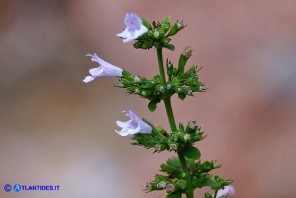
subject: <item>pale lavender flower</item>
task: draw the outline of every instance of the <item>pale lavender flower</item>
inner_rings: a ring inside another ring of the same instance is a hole
[[[217,196],[215,197],[220,198],[223,196],[230,196],[235,194],[235,190],[233,186],[229,185],[230,186],[225,186],[224,189],[218,190],[217,195]]]
[[[119,121],[115,121],[117,125],[122,128],[120,131],[115,130],[119,135],[123,136],[132,135],[138,133],[148,133],[148,134],[152,132],[152,127],[145,122],[136,115],[133,111],[129,110],[126,111],[123,111],[123,113],[131,119],[126,122]]]
[[[121,77],[123,69],[122,69],[111,64],[99,58],[95,52],[94,55],[88,54],[85,56],[89,56],[91,57],[91,61],[96,62],[99,64],[99,67],[90,69],[89,72],[91,75],[84,78],[83,82],[87,83],[92,81],[96,78],[100,76],[116,76]]]
[[[123,42],[125,43],[136,39],[140,36],[147,32],[149,30],[142,24],[142,20],[137,14],[133,13],[127,13],[125,16],[125,23],[127,27],[124,30],[124,31],[116,35],[122,38],[124,38]]]

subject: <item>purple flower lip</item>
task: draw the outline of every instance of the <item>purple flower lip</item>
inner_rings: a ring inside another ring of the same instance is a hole
[[[124,30],[124,31],[116,35],[119,37],[124,38],[123,42],[125,43],[136,39],[140,36],[147,32],[149,30],[142,24],[142,20],[137,14],[130,12],[132,13],[127,13],[125,16],[125,23],[127,27]]]
[[[229,185],[230,186],[225,186],[224,189],[218,190],[217,194],[217,198],[221,198],[223,196],[230,196],[235,194],[235,190],[233,186]]]
[[[99,58],[97,54],[95,52],[94,55],[90,54],[85,55],[91,57],[91,61],[96,62],[99,64],[99,67],[95,68],[93,68],[89,70],[90,76],[86,76],[83,81],[83,82],[88,83],[92,81],[96,78],[100,76],[116,76],[121,77],[123,69],[122,69],[111,64]]]
[[[120,130],[120,131],[115,130],[115,132],[119,134],[121,136],[133,135],[137,133],[146,133],[148,134],[152,132],[152,127],[145,122],[141,119],[131,110],[127,110],[122,112],[131,119],[125,122],[120,121],[116,121],[116,124],[123,129]]]

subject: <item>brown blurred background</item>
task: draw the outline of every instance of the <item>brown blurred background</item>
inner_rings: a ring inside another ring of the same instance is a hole
[[[126,12],[133,11],[150,21],[162,19],[167,16],[171,16],[173,21],[180,19],[188,26],[176,36],[173,42],[176,46],[175,52],[165,51],[165,56],[176,62],[184,47],[190,44],[195,50],[189,64],[198,64],[203,67],[200,77],[209,89],[206,93],[198,94],[182,103],[175,97],[173,103],[176,120],[183,122],[196,120],[208,136],[202,143],[196,144],[202,152],[202,160],[216,160],[224,166],[213,173],[235,180],[236,198],[267,198],[296,197],[296,153],[294,145],[295,141],[296,113],[296,1],[288,0],[279,1],[275,0],[221,0],[217,1],[199,0],[180,1],[172,0],[152,1],[62,0],[25,0],[0,0],[0,160],[0,197],[7,198],[62,198],[66,197],[77,198],[139,198],[164,197],[164,193],[144,193],[145,182],[151,180],[161,164],[174,153],[164,153],[151,155],[152,151],[130,145],[130,139],[120,137],[115,132],[115,120],[125,120],[122,110],[131,108],[140,116],[146,118],[155,124],[169,128],[162,103],[154,114],[148,111],[147,102],[136,96],[126,96],[123,90],[114,88],[118,79],[110,77],[102,77],[86,85],[81,81],[88,73],[88,69],[96,66],[85,54],[96,52],[100,57],[113,64],[125,68],[133,73],[150,77],[157,72],[156,54],[154,50],[145,51],[133,49],[131,43],[123,44],[121,39],[114,36],[125,27],[123,20]],[[14,192],[6,193],[3,189],[5,183],[31,185],[52,184],[61,186],[61,190],[54,192]],[[196,190],[196,197],[203,197],[202,193]]]

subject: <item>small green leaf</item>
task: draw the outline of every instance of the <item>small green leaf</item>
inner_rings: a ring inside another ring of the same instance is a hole
[[[166,198],[181,198],[182,197],[182,193],[180,192],[175,192],[167,194]]]
[[[164,172],[165,172],[171,175],[175,175],[175,176],[181,173],[182,173],[182,171],[180,163],[178,158],[169,158],[166,162],[166,164],[163,164],[159,167],[161,167],[161,171]]]
[[[146,20],[142,18],[142,23],[148,30],[152,30],[152,27],[150,23]]]
[[[197,160],[201,157],[201,153],[200,152],[197,148],[192,146],[187,146],[189,147],[185,147],[185,150],[184,148],[183,152],[185,156],[186,157],[190,159]]]
[[[158,104],[159,100],[151,100],[148,105],[148,109],[152,112],[157,108],[157,102]]]
[[[182,100],[184,100],[186,98],[186,94],[182,93],[178,93],[178,97]]]
[[[175,49],[175,46],[171,44],[168,44],[164,45],[164,47],[172,51],[176,50]]]

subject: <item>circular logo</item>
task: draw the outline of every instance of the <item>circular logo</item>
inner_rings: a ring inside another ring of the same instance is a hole
[[[20,192],[21,190],[21,185],[19,184],[15,184],[14,187],[14,191],[16,192]]]
[[[10,192],[12,188],[10,184],[6,184],[4,187],[4,189],[6,192]]]

